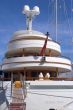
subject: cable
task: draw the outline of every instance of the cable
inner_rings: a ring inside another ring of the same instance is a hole
[[[73,103],[73,99],[72,101],[68,103],[63,106],[65,108],[71,104]]]
[[[72,2],[73,0],[71,0],[71,20],[72,20]],[[73,36],[72,34],[72,32],[70,27],[70,32],[72,37]],[[71,27],[71,26],[70,26]]]
[[[26,92],[29,93],[39,95],[49,96],[56,97],[67,98],[73,99],[73,97],[69,97],[63,96],[58,96],[54,95],[42,94],[30,92]]]
[[[71,0],[71,19],[72,17],[72,10],[73,12],[72,8],[73,10],[72,5],[73,0]]]
[[[66,0],[63,0],[64,4],[64,9],[65,17],[67,17],[68,24],[69,28],[69,32],[71,33],[70,24],[68,17],[67,7],[65,1]]]
[[[58,1],[56,0],[56,40],[57,42],[57,37],[58,31],[57,33],[58,29],[57,31],[58,27],[57,28],[58,24]]]
[[[47,96],[58,97],[62,98],[73,99],[73,97],[60,96],[53,95],[43,94],[35,93],[31,92],[27,92],[27,93],[39,95]],[[24,100],[25,99],[15,97],[13,96],[7,96],[5,97],[10,97],[15,98],[20,100]],[[72,101],[67,104],[63,106],[65,106],[70,104],[73,103],[73,101]]]
[[[48,26],[49,26],[49,22],[52,22],[50,21],[50,17],[49,17],[49,10],[50,10],[50,8],[52,8],[51,6],[53,6],[53,2],[54,2],[54,0],[48,0],[48,20],[47,20],[47,30],[49,28]],[[52,12],[50,14],[52,14],[51,16],[53,15]],[[52,18],[52,17],[51,17]]]

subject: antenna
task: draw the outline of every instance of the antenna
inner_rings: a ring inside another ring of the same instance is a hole
[[[58,21],[57,16],[57,0],[56,1],[56,42],[57,40],[57,19]]]
[[[40,13],[39,7],[37,6],[33,7],[33,9],[31,11],[28,5],[25,5],[22,13],[26,15],[26,22],[27,30],[32,30],[32,21],[33,17],[39,15]]]

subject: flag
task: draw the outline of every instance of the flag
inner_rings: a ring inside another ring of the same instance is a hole
[[[40,56],[45,56],[45,52],[48,39],[49,32],[48,34],[48,31],[46,35],[47,37],[46,38],[43,46],[40,53]]]

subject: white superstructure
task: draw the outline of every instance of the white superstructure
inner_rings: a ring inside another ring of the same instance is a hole
[[[32,9],[34,10],[30,10],[29,9],[26,5],[23,12],[27,15],[26,16],[27,20],[26,18],[26,24],[28,20],[27,30],[23,30],[15,32],[14,35],[10,41],[8,45],[8,51],[6,53],[6,57],[3,62],[2,69],[2,70],[7,71],[23,70],[30,71],[28,70],[33,71],[37,70],[40,71],[46,71],[50,72],[48,71],[55,72],[64,72],[71,71],[71,61],[69,59],[61,57],[61,49],[60,44],[59,44],[51,39],[49,35],[48,38],[45,52],[45,56],[46,58],[43,64],[42,63],[41,61],[42,57],[40,54],[40,52],[44,44],[46,37],[46,35],[40,32],[39,32],[32,30],[32,22],[31,22],[33,17],[36,15],[40,14],[39,13],[39,7],[38,9],[38,13],[38,14],[36,14],[37,12],[36,10],[33,9],[36,9],[37,9],[37,8],[34,8]]]
[[[26,98],[24,98],[26,103],[26,110],[54,110],[54,109],[61,110],[66,108],[66,110],[72,110],[73,106],[73,103],[69,104],[73,99],[73,86],[72,81],[53,81],[49,80],[53,77],[57,78],[58,74],[59,74],[71,71],[71,61],[68,59],[61,56],[61,49],[60,44],[54,41],[48,36],[47,42],[46,46],[44,60],[42,55],[40,55],[40,52],[43,47],[46,37],[46,35],[40,32],[33,30],[32,29],[32,18],[40,13],[39,9],[36,5],[31,11],[28,6],[25,6],[23,12],[25,15],[26,13],[26,18],[27,30],[23,30],[15,32],[12,38],[8,44],[8,49],[5,55],[5,59],[3,60],[2,69],[4,71],[9,73],[7,74],[11,74],[11,89],[10,87],[11,93],[11,97],[13,98],[15,95],[17,99],[17,95],[14,94],[14,90],[16,90],[16,91],[18,90],[21,91],[21,89],[15,89],[14,81],[19,80],[19,79],[22,81],[21,79],[28,80],[21,86],[26,86],[27,91],[26,92]],[[14,103],[12,102],[16,100],[15,99],[10,99],[10,103]],[[25,94],[24,93],[25,92],[24,90],[22,95],[23,98]],[[66,105],[69,107],[68,109],[66,106]],[[24,87],[23,90],[25,89]],[[53,109],[51,109],[52,107]],[[6,93],[7,95],[7,92]],[[19,102],[20,104],[20,101]]]

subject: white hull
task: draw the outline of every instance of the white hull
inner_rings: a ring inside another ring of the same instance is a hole
[[[50,110],[48,109],[53,108],[59,110],[73,110],[73,82],[71,81],[37,81],[33,82],[30,82],[30,89],[28,89],[28,91],[26,101],[27,105],[26,103],[27,107],[26,105],[26,110]]]

